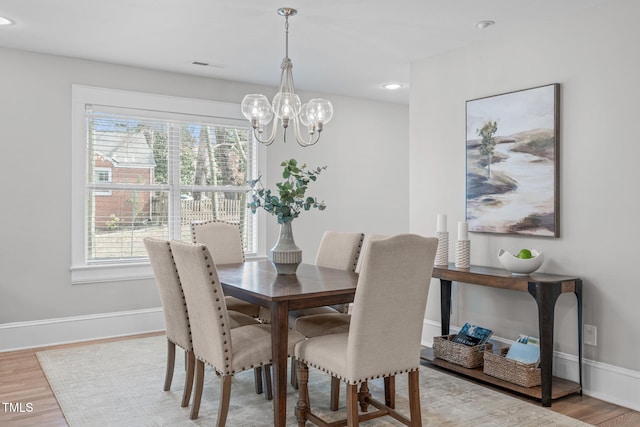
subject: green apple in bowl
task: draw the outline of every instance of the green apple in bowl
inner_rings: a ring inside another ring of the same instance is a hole
[[[522,249],[516,256],[521,259],[529,259],[534,257],[532,253],[529,249]]]

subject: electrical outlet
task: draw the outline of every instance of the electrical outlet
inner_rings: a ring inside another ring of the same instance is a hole
[[[585,324],[583,330],[583,338],[584,344],[588,345],[597,346],[597,327],[592,325],[589,325]]]

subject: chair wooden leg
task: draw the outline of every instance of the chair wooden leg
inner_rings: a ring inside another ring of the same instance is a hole
[[[337,411],[339,406],[340,383],[340,381],[337,377],[331,376],[331,386],[330,409],[333,411]]]
[[[202,396],[204,380],[204,362],[196,359],[195,366],[195,374],[194,395],[193,402],[190,414],[190,419],[197,419]]]
[[[217,422],[217,427],[223,427],[225,426],[229,408],[231,391],[232,377],[231,375],[225,375],[221,377],[220,401]]]
[[[171,385],[174,371],[175,361],[175,350],[176,344],[168,340],[167,341],[167,362],[165,378],[164,386],[163,390],[166,391],[170,390]]]
[[[290,379],[291,384],[294,389],[298,389],[297,370],[298,372],[298,363],[297,359],[293,358],[292,357]]]
[[[355,427],[359,426],[359,420],[358,405],[359,401],[358,396],[358,389],[357,384],[347,384],[346,392],[347,404],[347,423],[348,427]]]
[[[420,403],[419,373],[419,371],[413,371],[408,374],[409,396],[409,401],[411,424],[412,427],[422,427],[422,419]]]
[[[395,376],[384,377],[385,400],[385,405],[390,408],[395,409]]]
[[[260,394],[263,393],[262,373],[263,371],[262,367],[258,367],[254,368],[254,380],[255,390],[256,394]]]
[[[310,406],[308,390],[308,368],[306,364],[302,362],[297,363],[298,368],[297,379],[299,395],[299,399],[296,406],[295,411],[296,418],[298,423],[298,427],[304,427],[307,420],[307,415],[310,410]]]
[[[184,407],[188,406],[193,386],[194,378],[195,356],[192,350],[185,352],[186,364],[186,368],[185,381],[181,406]]]
[[[271,371],[271,366],[272,365],[269,364],[265,365],[263,371],[264,379],[265,399],[268,400],[272,400],[273,398],[272,376]]]
[[[361,383],[360,391],[358,394],[358,400],[360,404],[360,408],[362,412],[368,412],[368,409],[369,403],[367,399],[371,398],[371,393],[369,392],[368,383],[369,382],[365,381]]]

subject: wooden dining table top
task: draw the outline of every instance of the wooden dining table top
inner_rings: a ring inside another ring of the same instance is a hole
[[[339,270],[308,264],[300,264],[295,275],[278,275],[272,263],[266,260],[258,260],[241,263],[221,265],[217,266],[219,278],[226,295],[233,295],[268,307],[272,302],[281,301],[288,301],[291,309],[295,309],[301,305],[314,304],[316,299],[346,299],[349,303],[353,298],[359,274],[349,271]],[[319,302],[320,306],[327,303]],[[305,302],[304,300],[314,300]]]

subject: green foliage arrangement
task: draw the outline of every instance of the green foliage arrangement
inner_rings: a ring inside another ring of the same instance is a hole
[[[319,202],[316,197],[305,196],[309,183],[317,180],[317,176],[328,167],[324,166],[309,170],[305,164],[299,166],[294,158],[281,163],[283,170],[282,175],[284,181],[276,183],[279,195],[273,195],[271,189],[265,189],[259,177],[249,183],[252,193],[252,200],[247,205],[255,215],[258,208],[262,208],[267,212],[277,217],[278,223],[282,224],[293,221],[304,210],[315,208],[321,211],[326,208],[325,202]]]

